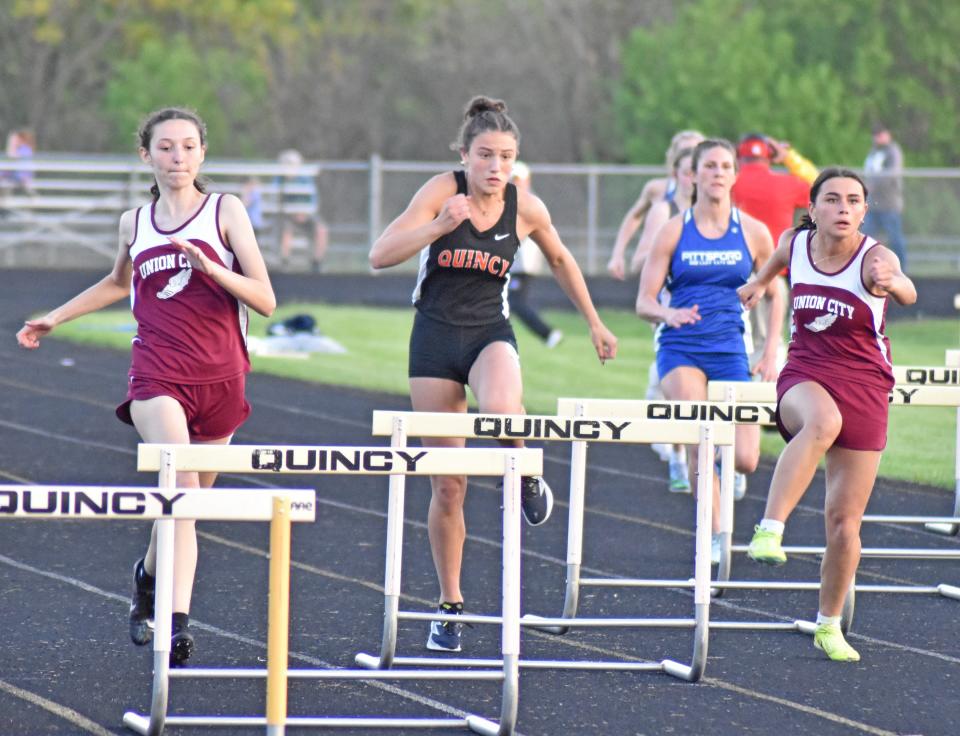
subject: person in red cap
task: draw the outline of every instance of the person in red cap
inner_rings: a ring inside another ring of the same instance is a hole
[[[765,223],[775,243],[785,230],[793,226],[796,211],[808,207],[809,188],[819,172],[816,166],[799,154],[786,142],[777,140],[759,133],[747,133],[740,141],[737,148],[740,171],[731,193],[736,207]],[[750,312],[749,326],[754,345],[765,344],[766,302],[760,309]],[[786,295],[787,288],[783,273],[776,283],[782,294]],[[785,165],[787,172],[771,171],[771,163]],[[782,346],[778,364],[785,361],[785,350]],[[751,359],[759,357],[754,349]],[[788,301],[784,296],[783,303],[785,307]]]
[[[766,224],[774,241],[787,229],[793,226],[796,209],[805,209],[808,204],[809,188],[819,173],[817,167],[800,155],[787,143],[756,133],[751,133],[742,138],[737,149],[740,171],[732,192],[733,202],[741,209]],[[784,165],[789,173],[771,171],[770,163]]]

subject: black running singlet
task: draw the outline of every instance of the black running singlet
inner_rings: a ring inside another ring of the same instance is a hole
[[[507,183],[505,192],[503,213],[495,225],[485,232],[478,231],[469,219],[465,220],[453,231],[439,238],[421,251],[419,273],[412,299],[417,309],[431,318],[454,325],[469,326],[491,324],[506,320],[509,315],[507,291],[509,272],[520,242],[516,232],[517,210],[517,191],[513,184]],[[466,176],[462,171],[454,171],[458,194],[467,194]]]

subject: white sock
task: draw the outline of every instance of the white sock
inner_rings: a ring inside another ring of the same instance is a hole
[[[782,537],[785,529],[785,525],[784,522],[767,518],[763,518],[760,522],[759,526],[761,530],[776,533]]]
[[[816,622],[817,625],[840,625],[841,616],[826,616],[818,611]]]

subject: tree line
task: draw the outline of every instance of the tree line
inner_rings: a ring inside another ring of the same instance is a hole
[[[41,151],[129,153],[138,121],[147,111],[170,104],[194,106],[208,121],[212,152],[221,157],[273,158],[279,150],[295,146],[308,158],[446,159],[466,101],[477,92],[505,99],[523,134],[522,155],[531,161],[658,163],[674,130],[691,127],[733,139],[754,129],[788,140],[816,163],[862,164],[872,122],[883,119],[898,136],[911,166],[960,166],[955,130],[960,106],[960,4],[949,0],[806,0],[803,4],[761,0],[392,0],[221,0],[215,4],[182,0],[12,0],[0,6],[0,125],[34,128]]]

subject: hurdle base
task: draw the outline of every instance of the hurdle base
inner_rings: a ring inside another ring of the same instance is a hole
[[[941,523],[927,523],[923,525],[927,531],[946,536],[956,536],[960,528],[957,524]]]
[[[500,724],[478,716],[468,715],[466,719],[466,726],[472,731],[487,736],[500,736],[501,732]]]
[[[695,672],[693,667],[671,660],[662,660],[659,666],[662,671],[678,679],[688,682],[696,682],[699,678],[699,674]]]
[[[149,717],[130,711],[124,713],[122,721],[125,727],[144,736],[149,733],[149,729],[150,721]]]
[[[524,614],[521,618],[521,622],[531,622],[530,628],[539,631],[556,635],[566,635],[570,630],[570,626],[542,625],[537,625],[536,622],[539,621],[548,620],[547,618],[533,614]]]
[[[366,669],[381,669],[381,657],[363,653],[359,653],[355,655],[354,661],[359,666]]]
[[[937,587],[938,593],[942,596],[954,599],[960,600],[960,587],[947,584],[939,584]]]

